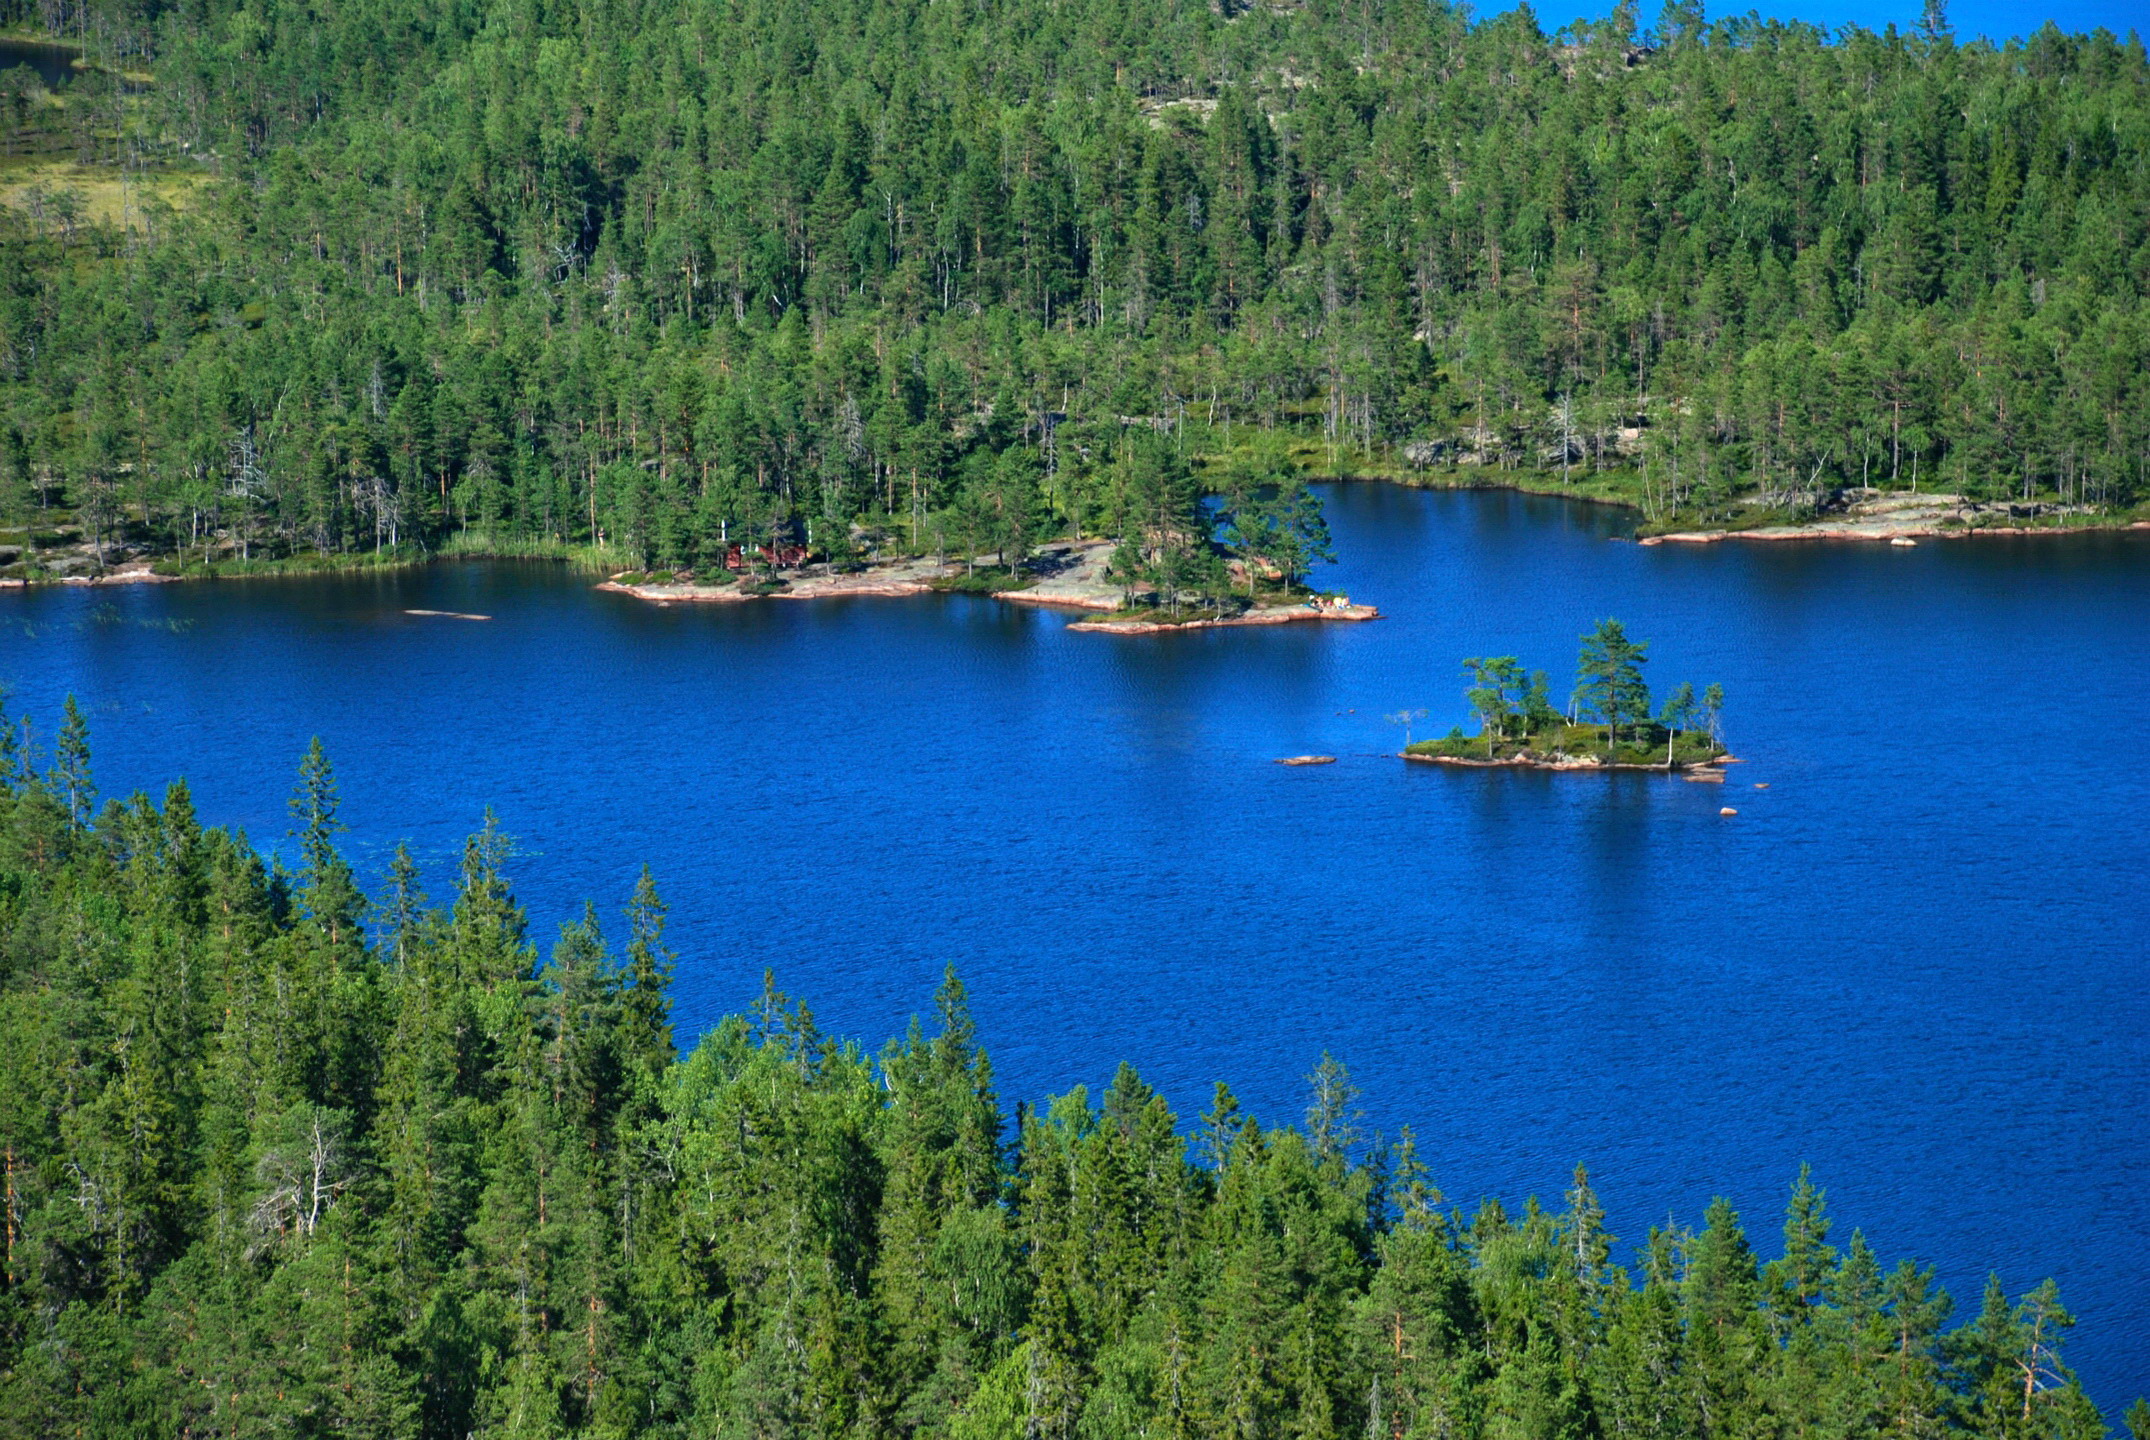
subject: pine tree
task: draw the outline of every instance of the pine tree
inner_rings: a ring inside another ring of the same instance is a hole
[[[1647,645],[1629,640],[1620,621],[1608,619],[1582,638],[1575,697],[1584,712],[1605,724],[1608,759],[1614,753],[1622,725],[1646,720],[1650,712],[1650,696],[1639,669],[1646,658]]]
[[[1704,1424],[1713,1430],[1733,1426],[1750,1413],[1767,1343],[1755,1305],[1761,1293],[1756,1259],[1730,1203],[1718,1196],[1706,1211],[1705,1228],[1686,1245],[1687,1272],[1679,1286],[1695,1383],[1694,1394]]]
[[[1777,1292],[1779,1298],[1773,1301],[1793,1324],[1805,1324],[1812,1318],[1810,1312],[1828,1299],[1828,1277],[1836,1262],[1836,1251],[1825,1243],[1832,1223],[1825,1213],[1825,1194],[1812,1184],[1810,1167],[1803,1164],[1793,1190],[1784,1230],[1785,1256],[1765,1268],[1765,1286]]]
[[[335,848],[334,837],[347,828],[338,817],[338,798],[333,771],[318,736],[313,737],[300,765],[298,783],[289,803],[301,854],[300,886],[310,916],[330,946],[337,949],[357,942],[364,899],[350,870]]]
[[[629,924],[628,959],[623,981],[621,1030],[628,1057],[652,1077],[660,1076],[676,1057],[670,1023],[669,989],[675,956],[664,945],[665,908],[646,865],[640,874],[626,913]]]
[[[87,723],[71,693],[64,700],[62,725],[55,742],[54,763],[46,781],[65,806],[71,834],[83,829],[93,809],[96,790],[90,767],[91,756]]]

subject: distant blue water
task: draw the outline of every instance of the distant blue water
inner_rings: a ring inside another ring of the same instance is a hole
[[[1950,28],[1959,46],[1984,41],[2001,47],[2033,35],[2049,22],[2067,34],[2087,34],[2102,28],[2124,43],[2144,29],[2143,0],[2048,0],[2028,5],[2019,0],[1955,0],[1944,7]],[[1918,35],[1927,0],[1773,0],[1762,4],[1709,4],[1704,7],[1711,22],[1758,14],[1766,19],[1813,24],[1833,34],[1853,25],[1883,34],[1892,26],[1904,36]],[[1611,11],[1607,4],[1568,8],[1537,6],[1539,24],[1556,28],[1570,23],[1576,16],[1595,17]],[[1636,19],[1646,32],[1659,23],[1659,6],[1638,6]],[[1520,7],[1508,4],[1474,8],[1474,16],[1482,23]]]
[[[1388,612],[1379,622],[1133,638],[1067,632],[1065,616],[957,597],[655,609],[546,566],[441,566],[382,579],[262,581],[0,594],[0,669],[49,739],[63,692],[84,698],[107,792],[191,777],[202,814],[281,843],[292,769],[317,731],[339,769],[354,861],[375,880],[395,839],[409,837],[445,896],[457,845],[489,803],[525,847],[514,877],[546,941],[588,894],[614,916],[646,859],[673,908],[682,1037],[753,998],[766,965],[832,1029],[876,1046],[926,1006],[943,963],[961,967],[1008,1102],[1105,1079],[1129,1059],[1192,1121],[1221,1077],[1260,1115],[1293,1120],[1325,1046],[1352,1067],[1372,1129],[1411,1125],[1451,1197],[1556,1195],[1586,1161],[1623,1237],[1730,1195],[1764,1254],[1774,1254],[1789,1181],[1810,1160],[1846,1240],[1856,1224],[1885,1256],[1929,1259],[1966,1309],[1992,1267],[2015,1294],[2053,1273],[2082,1322],[2070,1354],[2108,1414],[2150,1388],[2150,934],[2150,535],[1859,546],[1640,547],[1614,539],[1610,512],[1501,494],[1430,494],[1367,486],[1329,492],[1342,563],[1328,578]],[[1428,706],[1435,730],[1463,721],[1459,656],[1515,652],[1568,688],[1579,632],[1609,614],[1651,641],[1651,680],[1725,683],[1736,780],[1722,788],[1649,777],[1453,772],[1401,764],[1384,712]],[[1283,769],[1272,758],[1316,750],[1342,757],[1331,767]],[[486,623],[406,616],[407,607],[491,613]]]
[[[2000,46],[2032,35],[2049,22],[2069,34],[2089,33],[2102,27],[2123,42],[2144,28],[2145,13],[2141,0],[2050,0],[2029,5],[2017,0],[1955,0],[1947,6],[1947,18],[1959,45],[1983,39]],[[1907,36],[1916,33],[1926,8],[1925,0],[1778,0],[1762,5],[1707,5],[1709,19],[1716,20],[1757,12],[1768,18],[1813,23],[1831,31],[1856,24],[1879,33],[1892,26]],[[1561,24],[1565,11],[1540,7],[1539,14],[1545,25]],[[1656,7],[1640,6],[1639,19],[1646,26],[1656,22]],[[1580,13],[1595,14],[1609,7],[1583,7]]]

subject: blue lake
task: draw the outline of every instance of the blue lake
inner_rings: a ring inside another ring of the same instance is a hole
[[[672,908],[682,1039],[754,997],[765,965],[831,1029],[877,1045],[925,1006],[944,963],[961,968],[1008,1102],[1104,1080],[1128,1059],[1192,1121],[1222,1078],[1261,1116],[1294,1120],[1325,1047],[1352,1068],[1371,1129],[1413,1128],[1451,1198],[1556,1196],[1584,1161],[1624,1238],[1728,1194],[1772,1255],[1790,1180],[1811,1161],[1845,1239],[1859,1225],[1884,1256],[1930,1260],[1966,1310],[1992,1268],[2015,1294],[2053,1273],[2082,1323],[2069,1354],[2109,1416],[2150,1384],[2150,920],[2150,534],[1858,546],[1641,547],[1619,540],[1613,512],[1505,494],[1434,494],[1363,485],[1328,492],[1342,562],[1323,578],[1384,609],[1381,621],[1135,638],[1068,632],[1064,615],[943,596],[665,609],[602,593],[557,566],[445,565],[378,578],[46,590],[0,596],[0,673],[49,739],[64,692],[82,697],[108,793],[190,777],[203,815],[282,844],[292,769],[316,732],[339,769],[352,858],[371,881],[406,837],[445,896],[457,846],[490,804],[523,847],[514,875],[542,940],[589,895],[614,914],[647,860]],[[1460,656],[1515,652],[1567,693],[1580,631],[1609,614],[1649,641],[1652,683],[1722,681],[1738,765],[1723,788],[1656,777],[1463,772],[1402,764],[1386,711],[1428,706],[1435,731],[1464,721]],[[1285,769],[1271,759],[1318,750],[1335,766]],[[410,608],[488,613],[485,623],[407,615]]]

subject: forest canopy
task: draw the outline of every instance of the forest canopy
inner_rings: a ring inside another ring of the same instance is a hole
[[[1809,513],[1849,490],[1923,488],[2074,511],[2143,501],[2150,444],[2144,290],[2150,283],[2150,75],[2140,38],[2041,30],[2003,45],[1955,38],[1938,3],[1914,33],[1705,15],[1691,2],[1547,29],[1527,7],[1473,21],[1461,7],[1396,0],[837,0],[381,0],[358,6],[283,0],[55,0],[33,17],[84,46],[88,68],[45,104],[24,79],[14,118],[115,180],[101,216],[61,192],[0,210],[0,521],[58,524],[202,556],[357,552],[418,543],[534,554],[588,545],[635,567],[708,565],[741,535],[795,538],[837,558],[857,547],[1020,549],[1049,532],[1125,536],[1152,503],[1135,439],[1165,436],[1195,476],[1520,471],[1612,488],[1658,514]]]
[[[1586,1172],[1576,1168],[1560,1205],[1450,1207],[1411,1135],[1367,1136],[1345,1068],[1323,1055],[1300,1127],[1262,1125],[1222,1086],[1193,1125],[1125,1065],[1094,1097],[1082,1087],[1005,1115],[959,979],[947,974],[932,1015],[874,1054],[831,1036],[769,981],[758,1004],[675,1051],[663,904],[646,870],[615,926],[590,907],[541,948],[503,870],[513,847],[489,814],[434,904],[401,848],[371,902],[339,852],[336,778],[317,741],[302,761],[290,807],[292,868],[196,816],[186,785],[98,805],[88,733],[73,701],[42,765],[12,723],[0,748],[0,1124],[7,1243],[0,1273],[0,1436],[173,1435],[947,1437],[952,1440],[1166,1436],[1960,1436],[2096,1440],[2106,1429],[2062,1359],[2070,1319],[2051,1280],[2013,1299],[1995,1278],[1961,1323],[1929,1267],[1878,1257],[1858,1231],[1843,1237],[1804,1169],[1790,1188],[1780,1256],[1763,1260],[1727,1201],[1618,1247]]]

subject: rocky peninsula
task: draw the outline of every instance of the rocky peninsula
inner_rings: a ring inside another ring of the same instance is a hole
[[[1351,604],[1347,598],[1312,595],[1283,601],[1266,595],[1235,610],[1188,606],[1174,613],[1159,604],[1129,604],[1130,594],[1107,570],[1116,547],[1112,540],[1083,540],[1045,546],[1010,578],[995,556],[967,564],[934,557],[909,557],[841,572],[821,564],[776,571],[764,577],[706,577],[685,573],[617,574],[595,588],[663,605],[869,597],[898,597],[940,592],[981,594],[1008,603],[1093,612],[1098,618],[1076,621],[1070,629],[1127,635],[1325,620],[1361,621],[1378,617],[1375,606]]]
[[[1364,621],[1380,617],[1376,606],[1352,604],[1347,598],[1317,598],[1297,603],[1253,606],[1237,613],[1207,615],[1191,610],[1181,619],[1164,618],[1154,611],[1136,611],[1074,622],[1068,629],[1129,635],[1215,628],[1275,625],[1308,621]]]
[[[1730,540],[1783,542],[1828,540],[1881,542],[1907,548],[1925,539],[2076,534],[2098,530],[2150,530],[2150,520],[2115,519],[2111,513],[2094,507],[2038,503],[1981,502],[1950,493],[1912,494],[1893,492],[1860,497],[1795,523],[1730,524],[1644,534],[1637,538],[1641,545],[1713,543]]]

